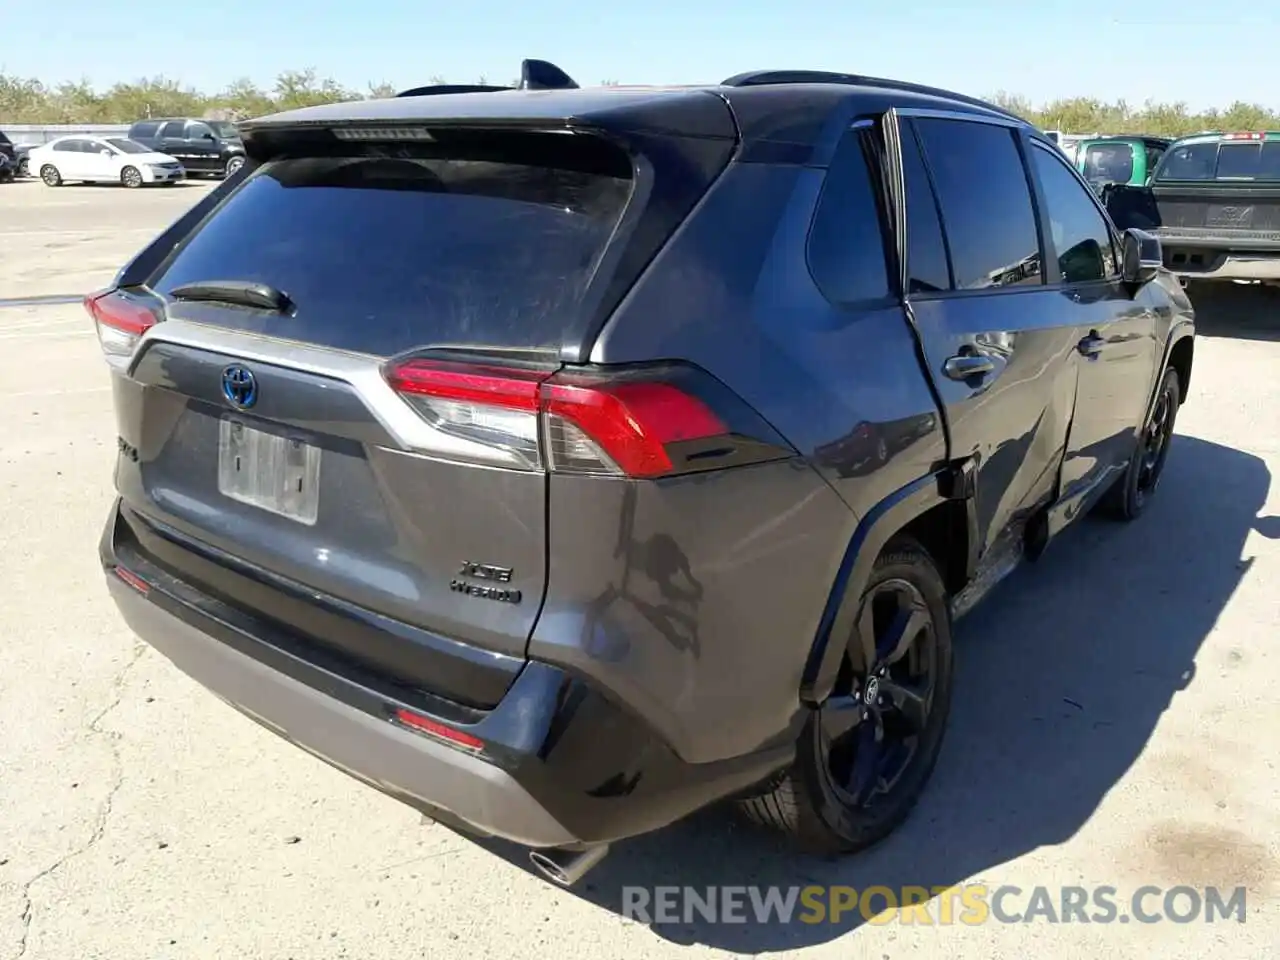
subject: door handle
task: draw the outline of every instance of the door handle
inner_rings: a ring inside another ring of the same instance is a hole
[[[967,380],[973,377],[983,376],[992,372],[996,366],[989,357],[977,354],[960,354],[951,357],[946,360],[943,367],[945,375],[949,378],[955,380]]]
[[[1089,335],[1079,341],[1077,348],[1080,353],[1087,357],[1095,357],[1101,352],[1105,344],[1104,339],[1099,336],[1096,331],[1092,331]]]

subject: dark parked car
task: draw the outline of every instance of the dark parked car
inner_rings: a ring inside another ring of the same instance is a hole
[[[11,180],[19,174],[19,164],[17,148],[3,131],[0,131],[0,180]]]
[[[228,177],[234,174],[245,161],[245,149],[236,125],[226,121],[206,120],[190,118],[162,118],[137,121],[130,127],[129,138],[180,161],[188,175],[212,175]]]
[[[1085,181],[1048,139],[1014,116],[978,100],[902,82],[813,72],[746,73],[711,88],[582,90],[547,63],[529,62],[523,90],[419,88],[393,99],[311,107],[245,123],[246,169],[201,200],[88,301],[112,375],[119,434],[117,493],[100,547],[110,591],[131,628],[200,683],[291,742],[449,825],[526,844],[546,876],[571,883],[619,841],[728,797],[813,850],[851,852],[882,838],[908,815],[938,759],[952,696],[952,619],[1094,505],[1128,521],[1141,516],[1158,484],[1193,367],[1193,310],[1149,235],[1116,231]]]
[[[1163,156],[1147,186],[1109,188],[1105,195],[1107,207],[1116,223],[1150,232],[1161,240],[1165,266],[1184,280],[1252,281],[1280,285],[1280,133],[1246,132],[1201,134],[1175,141]]]

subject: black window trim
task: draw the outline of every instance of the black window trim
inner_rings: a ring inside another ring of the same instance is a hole
[[[897,151],[894,179],[899,198],[899,256],[901,263],[901,288],[905,299],[936,298],[958,292],[955,285],[955,273],[951,244],[947,230],[945,216],[938,195],[934,174],[915,125],[913,116],[903,116],[903,111],[894,109],[894,134]],[[910,247],[907,208],[907,190],[905,180],[905,164],[902,153],[902,145],[908,136],[914,145],[926,175],[926,184],[939,226],[948,276],[948,290],[933,292],[910,290],[909,259]]]
[[[898,118],[907,120],[928,119],[969,122],[1002,127],[1009,130],[1021,163],[1032,209],[1041,263],[1041,283],[1036,285],[951,290],[940,292],[911,293],[907,299],[919,301],[958,298],[1026,295],[1052,289],[1055,284],[1045,272],[1051,263],[1057,279],[1056,260],[1049,259],[1045,224],[1042,215],[1043,204],[1038,182],[1034,179],[1026,144],[1030,127],[1024,122],[1011,117],[974,111],[908,107],[901,107],[894,110]],[[954,283],[954,268],[951,262],[951,244],[928,158],[917,135],[917,143],[930,178],[942,228],[949,269]],[[897,186],[901,194],[905,190],[905,181],[901,178]],[[900,165],[896,176],[903,178],[903,172]]]
[[[1112,275],[1097,280],[1068,282],[1063,280],[1058,270],[1056,248],[1051,251],[1055,280],[1047,285],[1051,289],[1078,288],[1083,286],[1115,283],[1121,279],[1122,242],[1118,231],[1097,195],[1077,169],[1063,157],[1052,146],[1032,137],[1032,145],[1059,161],[1072,175],[1102,219],[1111,241],[1113,271]],[[1049,248],[1053,247],[1052,233],[1048,228],[1047,212],[1041,228],[1043,236],[1042,245],[1045,249],[1042,264],[1049,262]],[[1033,164],[1027,163],[1028,172],[1034,179],[1037,196],[1043,196],[1041,185]]]

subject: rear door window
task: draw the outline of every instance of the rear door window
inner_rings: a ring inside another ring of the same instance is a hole
[[[414,145],[352,146],[347,154],[274,160],[249,177],[162,269],[151,285],[163,295],[188,282],[228,279],[262,282],[284,291],[296,305],[296,316],[283,318],[205,304],[182,304],[183,315],[235,327],[381,356],[425,346],[468,346],[557,350],[570,329],[583,325],[584,296],[631,194],[630,161],[623,153],[569,163],[570,137],[528,152],[524,162],[435,157]]]
[[[955,285],[959,290],[1036,285],[1042,284],[1038,231],[1025,169],[1012,132],[1008,127],[975,121],[925,118],[914,121],[937,192],[950,252]]]
[[[1063,283],[1084,283],[1108,279],[1116,273],[1116,260],[1110,228],[1087,190],[1062,160],[1047,147],[1034,147],[1031,152],[1032,161],[1044,195],[1045,217],[1049,224]]]
[[[166,122],[160,130],[160,137],[175,139],[184,139],[185,135],[184,131],[185,125],[183,121],[179,120]]]
[[[141,122],[134,125],[129,134],[130,138],[150,138],[156,135],[159,125],[157,122]]]

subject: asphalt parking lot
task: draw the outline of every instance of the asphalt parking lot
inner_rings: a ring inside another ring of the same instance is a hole
[[[704,957],[782,953],[827,958],[1144,956],[1274,958],[1280,921],[1280,486],[1280,295],[1232,287],[1202,302],[1194,379],[1162,487],[1147,517],[1130,527],[1089,520],[1054,546],[1038,566],[1021,570],[960,627],[953,726],[931,789],[903,831],[865,856],[833,863],[794,857],[721,810],[621,846],[576,889],[559,890],[528,871],[520,853],[463,840],[276,739],[195,686],[125,631],[103,587],[95,549],[110,498],[115,437],[107,374],[88,320],[78,302],[12,303],[27,298],[72,298],[108,281],[123,261],[210,186],[127,191],[109,187],[46,188],[36,181],[0,186],[0,343],[6,358],[0,389],[0,815],[0,958],[261,958]],[[746,885],[952,886],[966,881],[989,885],[1115,887],[1121,901],[1140,887],[1248,888],[1246,922],[1062,923],[865,922],[852,913],[835,923],[711,924],[698,918],[651,926],[624,918],[623,886]]]

